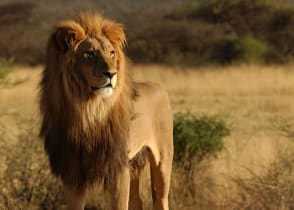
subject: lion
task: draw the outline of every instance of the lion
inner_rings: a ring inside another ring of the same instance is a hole
[[[150,82],[137,82],[132,79],[132,74],[126,66],[126,60],[123,50],[126,40],[123,25],[94,13],[83,13],[76,18],[59,22],[50,37],[47,46],[46,66],[42,73],[42,78],[40,84],[40,109],[42,121],[40,135],[44,140],[44,147],[48,157],[52,173],[61,179],[65,191],[68,209],[73,210],[82,210],[85,206],[85,195],[87,190],[95,184],[102,184],[111,194],[111,209],[118,210],[124,210],[131,209],[138,210],[142,209],[142,201],[139,194],[139,177],[141,169],[149,162],[151,177],[151,187],[154,209],[159,210],[169,209],[168,202],[173,156],[173,124],[172,113],[167,92],[158,85]]]

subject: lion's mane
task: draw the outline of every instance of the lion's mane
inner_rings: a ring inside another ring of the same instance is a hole
[[[126,141],[128,137],[130,121],[133,115],[132,110],[133,103],[136,93],[133,87],[133,82],[124,65],[124,56],[122,50],[122,44],[125,38],[123,32],[122,26],[109,20],[105,19],[98,15],[84,14],[75,19],[63,22],[58,25],[56,30],[49,39],[47,47],[47,57],[46,66],[42,74],[42,79],[40,83],[40,107],[42,119],[42,124],[40,135],[45,141],[45,149],[48,155],[51,169],[54,174],[62,179],[65,185],[81,190],[85,190],[87,186],[91,185],[95,182],[101,182],[106,185],[115,178],[116,174],[124,167],[128,167],[128,161],[126,147]],[[75,39],[82,39],[89,34],[104,34],[111,42],[118,53],[118,65],[119,71],[123,74],[117,86],[116,94],[109,99],[105,99],[94,97],[90,97],[80,89],[82,81],[71,73],[74,57],[72,53],[66,53],[58,47],[58,37],[61,29],[76,28]]]

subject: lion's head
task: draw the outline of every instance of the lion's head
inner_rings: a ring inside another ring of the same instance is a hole
[[[103,178],[107,175],[111,179],[127,162],[127,156],[125,143],[128,136],[129,125],[132,117],[132,109],[135,92],[131,78],[124,66],[124,55],[122,49],[125,42],[125,36],[122,25],[102,17],[98,14],[84,14],[74,20],[70,20],[59,23],[50,37],[47,47],[47,60],[40,85],[40,108],[43,121],[40,135],[45,139],[45,148],[49,157],[51,168],[54,174],[61,176],[64,182],[72,186],[80,186],[84,187],[98,178]]]
[[[120,103],[128,103],[127,100],[121,100],[121,97],[132,97],[134,92],[130,75],[126,70],[124,66],[125,60],[122,48],[125,42],[125,36],[122,24],[120,24],[102,17],[98,14],[83,13],[74,20],[63,21],[58,24],[51,36],[48,43],[46,68],[43,75],[43,79],[41,83],[41,111],[45,113],[49,112],[43,109],[50,106],[50,112],[55,113],[63,112],[63,105],[68,106],[65,111],[74,118],[80,118],[79,120],[84,121],[83,125],[89,125],[89,121],[92,123],[97,120],[102,121],[107,118],[108,113],[115,104]]]
[[[63,68],[59,70],[64,72],[66,79],[64,82],[68,84],[67,90],[69,94],[75,96],[78,92],[78,97],[82,96],[107,98],[113,95],[119,89],[123,79],[124,79],[123,58],[122,48],[125,42],[125,36],[122,25],[103,18],[98,15],[81,14],[75,21],[71,20],[62,22],[57,26],[56,31],[52,38],[56,45],[54,51],[59,54],[61,60],[65,61]]]

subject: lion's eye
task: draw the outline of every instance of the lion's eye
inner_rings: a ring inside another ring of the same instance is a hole
[[[110,52],[110,57],[113,58],[115,57],[115,52],[116,51],[112,50]]]
[[[84,54],[86,58],[94,58],[95,56],[95,52],[93,51],[86,51]]]

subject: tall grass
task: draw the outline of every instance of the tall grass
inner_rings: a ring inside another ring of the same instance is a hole
[[[10,145],[5,138],[5,136],[2,136],[1,141],[0,153],[5,156],[5,169],[0,182],[0,209],[10,209],[14,210],[21,209],[60,209],[62,206],[64,198],[58,181],[51,176],[46,157],[43,148],[41,140],[37,138],[38,126],[35,120],[28,119],[18,122],[17,126],[19,131],[15,144]]]
[[[273,209],[290,210],[294,208],[294,165],[293,163],[294,159],[294,155],[286,156],[281,153],[279,158],[271,165],[265,175],[260,175],[256,174],[248,169],[251,174],[251,178],[245,179],[235,178],[234,180],[238,188],[239,192],[239,198],[241,198],[239,201],[235,202],[239,209],[261,209],[259,210]]]

